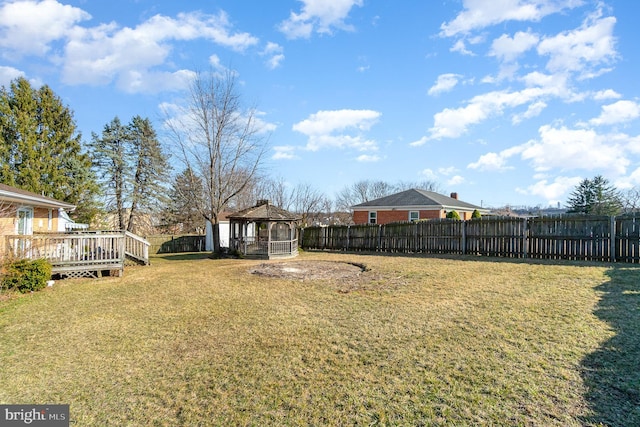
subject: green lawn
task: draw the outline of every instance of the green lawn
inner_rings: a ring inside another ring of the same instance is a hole
[[[326,280],[305,281],[257,276],[248,272],[262,261],[222,259],[180,255],[154,259],[151,267],[127,268],[124,278],[57,281],[54,287],[32,295],[0,301],[0,403],[68,403],[77,426],[344,425],[537,425],[541,426],[640,425],[640,269],[578,264],[527,263],[486,259],[303,253],[297,260],[325,260],[361,263],[370,269],[350,285]]]

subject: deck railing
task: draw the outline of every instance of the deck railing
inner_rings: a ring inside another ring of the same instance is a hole
[[[134,258],[138,262],[148,264],[148,242],[131,233],[115,232],[90,232],[62,234],[12,235],[6,236],[6,253],[16,257],[34,259],[45,258],[52,264],[52,272],[70,276],[79,275],[84,272],[98,272],[93,276],[98,276],[102,270],[117,270],[122,272],[127,255]]]
[[[150,243],[143,238],[127,231],[125,233],[125,251],[126,255],[132,257],[137,261],[144,263],[145,265],[149,263],[149,251]]]

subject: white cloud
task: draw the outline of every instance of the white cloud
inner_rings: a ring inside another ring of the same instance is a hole
[[[447,181],[447,185],[448,185],[452,186],[461,184],[465,182],[466,181],[465,178],[459,175],[455,175]]]
[[[278,126],[274,123],[270,123],[262,118],[268,114],[262,111],[255,110],[252,111],[253,115],[253,124],[255,128],[259,134],[264,134],[274,132]],[[242,122],[248,122],[249,117],[246,117]]]
[[[150,71],[144,70],[140,71],[130,70],[124,70],[121,74],[118,80],[118,85],[124,92],[135,93],[156,93],[160,91],[179,91],[187,89],[190,83],[195,77],[195,72],[188,70],[179,70],[175,72]]]
[[[611,104],[602,106],[602,111],[599,117],[590,120],[589,123],[596,126],[604,125],[608,125],[632,121],[640,117],[640,104],[632,101],[625,100],[621,100]]]
[[[9,87],[10,83],[14,80],[20,77],[25,77],[25,73],[15,68],[6,66],[0,66],[0,86]]]
[[[3,56],[10,58],[25,55],[43,55],[49,52],[51,42],[68,37],[77,23],[92,18],[89,14],[81,9],[68,5],[64,5],[54,0],[37,1],[33,0],[25,0],[6,3],[0,7],[0,47],[4,48]]]
[[[321,149],[332,148],[342,149],[347,148],[351,148],[360,151],[368,151],[377,150],[377,143],[373,140],[367,139],[359,135],[353,136],[344,134],[338,135],[321,135],[316,134],[312,135],[309,135],[307,144],[305,148],[311,151],[317,151]]]
[[[341,110],[319,111],[308,118],[298,123],[294,124],[293,129],[306,135],[319,135],[326,134],[337,131],[342,131],[349,128],[355,128],[359,130],[366,130],[370,129],[372,125],[376,123],[381,113],[371,110],[359,110],[343,109]]]
[[[519,114],[515,114],[512,118],[512,122],[514,125],[519,123],[526,119],[529,119],[540,115],[543,110],[547,107],[546,103],[542,101],[538,101],[529,105],[527,109],[524,113]]]
[[[457,40],[454,44],[450,49],[451,52],[457,52],[461,54],[470,56],[474,56],[474,53],[466,48],[465,42],[462,40]]]
[[[290,17],[279,24],[278,29],[290,39],[303,38],[309,38],[314,31],[321,34],[331,34],[334,28],[350,31],[354,28],[344,22],[353,6],[362,6],[364,0],[300,0],[303,4],[302,9],[300,13],[291,12]]]
[[[581,4],[581,0],[550,1],[546,0],[495,0],[491,1],[479,0],[463,0],[464,10],[457,15],[451,22],[441,24],[441,36],[450,37],[459,34],[464,34],[507,21],[538,21],[548,15],[564,9],[576,7]]]
[[[474,163],[470,163],[467,167],[471,169],[476,169],[482,171],[504,171],[513,169],[513,167],[507,165],[507,160],[515,155],[523,151],[523,146],[516,146],[504,150],[498,153],[491,152],[483,155]]]
[[[276,43],[268,42],[264,50],[263,51],[262,55],[267,57],[266,64],[269,69],[274,69],[280,66],[281,62],[285,59],[284,51],[283,47]]]
[[[597,100],[618,99],[622,97],[622,95],[611,89],[608,89],[600,91],[594,93],[593,96],[593,100]]]
[[[290,160],[298,158],[295,154],[296,147],[292,146],[277,146],[273,147],[274,152],[275,152],[271,159],[278,160]]]
[[[437,178],[437,174],[431,169],[429,169],[427,168],[420,172],[420,175],[425,177],[425,178],[430,180],[434,180]]]
[[[437,95],[441,93],[450,91],[457,85],[459,81],[460,75],[451,73],[439,75],[436,82],[428,91],[428,95]]]
[[[582,179],[581,177],[570,177],[558,176],[551,182],[545,179],[539,181],[524,189],[517,188],[517,191],[522,194],[542,197],[547,200],[550,204],[563,203],[567,196]]]
[[[222,71],[226,70],[226,68],[221,62],[220,58],[216,54],[212,54],[209,58],[209,63],[211,67],[215,70]]]
[[[48,60],[62,67],[62,81],[71,85],[85,84],[94,85],[108,84],[115,81],[120,89],[129,92],[158,92],[165,89],[172,90],[178,87],[187,70],[166,69],[175,42],[205,39],[224,47],[240,52],[258,43],[258,39],[248,33],[234,31],[226,13],[222,11],[215,15],[199,13],[181,13],[174,17],[156,15],[133,28],[121,27],[114,22],[95,26],[80,26],[81,22],[92,18],[89,14],[78,8],[60,4],[54,0],[35,1],[21,0],[0,6],[0,46],[6,54],[12,56],[24,54],[42,56],[49,55]],[[55,55],[49,54],[55,45]]]
[[[377,155],[370,155],[365,154],[358,156],[355,161],[361,162],[365,162],[369,163],[378,162],[381,158]]]
[[[536,171],[546,171],[551,169],[568,170],[582,169],[587,170],[602,170],[615,175],[624,174],[629,162],[624,153],[624,141],[614,138],[610,135],[601,135],[590,129],[569,129],[565,127],[556,128],[546,125],[539,128],[540,140],[527,142],[522,148],[522,160],[530,160]]]
[[[126,76],[131,72],[145,74],[154,74],[150,69],[164,64],[172,50],[171,41],[205,38],[224,46],[240,51],[257,43],[257,39],[246,33],[232,33],[225,13],[221,12],[217,15],[205,15],[197,13],[181,13],[175,18],[157,15],[135,28],[119,28],[114,23],[86,29],[77,27],[73,33],[66,48],[62,79],[69,84],[107,84],[115,79],[120,87],[130,92],[136,92],[136,86],[126,86],[131,79]],[[161,85],[156,91],[164,89]]]
[[[499,60],[508,62],[514,60],[523,53],[530,49],[537,44],[539,39],[537,35],[526,32],[517,32],[512,38],[505,34],[504,34],[493,41],[489,55],[497,57]]]
[[[377,121],[382,114],[372,110],[358,110],[342,109],[344,110],[320,111],[311,115],[306,119],[293,125],[293,130],[302,133],[308,137],[307,149],[313,151],[328,147],[339,148],[352,148],[362,151],[377,150],[377,143],[364,137],[362,133],[369,130]]]
[[[429,129],[430,134],[429,139],[456,138],[466,133],[469,126],[483,122],[490,117],[502,114],[504,109],[508,107],[512,108],[532,102],[547,94],[547,90],[543,88],[527,88],[518,92],[497,91],[491,92],[473,97],[466,106],[454,109],[446,108],[440,112],[434,115],[434,123],[433,127]]]
[[[601,17],[599,12],[585,20],[580,28],[570,31],[566,31],[552,37],[544,38],[539,44],[537,50],[540,55],[550,57],[546,67],[551,73],[564,72],[578,72],[580,78],[594,77],[610,69],[598,70],[597,67],[611,63],[617,56],[613,31],[616,21],[616,17]]]
[[[414,141],[409,144],[411,146],[421,146],[427,143],[430,139],[430,138],[426,136],[422,136],[419,140]]]

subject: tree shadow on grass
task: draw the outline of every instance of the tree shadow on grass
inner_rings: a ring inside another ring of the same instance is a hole
[[[588,389],[586,397],[592,414],[583,420],[586,425],[627,426],[640,426],[640,268],[612,268],[608,273],[610,280],[598,286],[597,290],[604,293],[595,311],[596,316],[610,325],[615,335],[601,345],[599,349],[585,357],[582,362],[583,378]]]

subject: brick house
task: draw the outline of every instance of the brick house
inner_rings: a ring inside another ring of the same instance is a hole
[[[431,191],[411,189],[367,202],[352,206],[354,224],[384,224],[394,222],[430,219],[445,218],[447,213],[455,210],[463,220],[470,219],[474,210],[478,210],[482,214],[487,214],[488,210],[472,204],[459,200],[456,193],[451,193],[450,197]]]
[[[0,235],[30,235],[34,233],[52,233],[64,231],[67,224],[72,222],[67,216],[65,211],[71,211],[75,209],[74,205],[13,187],[5,184],[0,184]]]

